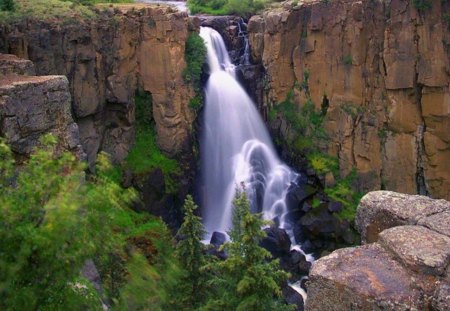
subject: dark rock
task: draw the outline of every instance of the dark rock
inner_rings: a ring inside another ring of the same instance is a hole
[[[341,211],[343,208],[343,204],[340,202],[333,201],[328,204],[328,210],[333,213],[337,213]]]
[[[316,252],[316,247],[312,244],[310,240],[306,240],[301,244],[301,248],[305,253],[309,254],[314,252],[315,250]]]
[[[280,259],[280,265],[283,269],[291,274],[293,280],[297,280],[303,276],[308,275],[309,271],[311,267],[311,263],[307,261],[305,255],[298,251],[293,250],[288,253]]]
[[[224,244],[227,240],[227,236],[222,232],[213,232],[213,233],[210,240],[210,244],[214,245],[214,246],[218,247]]]
[[[290,238],[284,229],[273,227],[264,230],[268,235],[262,239],[260,245],[266,249],[271,253],[274,258],[278,258],[283,256],[289,253],[291,244]]]
[[[287,304],[291,304],[295,305],[295,310],[298,311],[303,311],[304,309],[304,303],[302,295],[290,286],[285,286],[282,291],[283,292],[283,296]]]

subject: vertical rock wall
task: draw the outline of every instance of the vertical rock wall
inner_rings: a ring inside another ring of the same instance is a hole
[[[330,102],[324,126],[332,142],[328,146],[328,153],[339,158],[341,174],[345,175],[353,168],[357,169],[361,178],[360,188],[364,191],[378,189],[383,185],[387,189],[408,193],[421,193],[440,198],[450,198],[450,113],[449,65],[450,41],[448,14],[450,7],[449,1],[430,1],[433,7],[419,12],[409,0],[373,1],[336,0],[332,1],[304,1],[294,7],[288,5],[251,18],[249,22],[250,41],[254,60],[262,62],[266,70],[268,83],[266,105],[271,106],[283,101],[295,82],[302,83],[305,71],[309,73],[309,90],[316,107],[320,108],[325,96]],[[301,95],[295,98],[300,106],[304,101]]]
[[[191,87],[185,84],[182,77],[182,72],[185,67],[184,56],[185,43],[189,30],[187,14],[178,12],[168,7],[145,7],[138,10],[123,6],[118,9],[107,8],[91,20],[65,21],[24,21],[14,24],[0,26],[0,52],[11,53],[35,62],[37,75],[61,74],[68,77],[73,100],[72,111],[79,127],[82,144],[90,162],[94,161],[98,151],[103,150],[111,154],[116,162],[123,160],[134,141],[134,100],[135,90],[139,87],[151,93],[153,97],[153,117],[155,121],[159,147],[168,155],[175,156],[186,150],[189,145],[190,130],[194,117],[188,106],[189,98],[193,95]]]

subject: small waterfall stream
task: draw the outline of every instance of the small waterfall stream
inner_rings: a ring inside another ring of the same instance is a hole
[[[262,212],[265,219],[274,221],[292,235],[286,216],[288,212],[286,197],[289,187],[296,182],[298,174],[285,165],[277,156],[268,131],[254,104],[235,77],[234,66],[231,62],[225,45],[219,33],[211,28],[201,26],[200,35],[206,42],[210,76],[205,89],[206,95],[203,124],[203,133],[200,141],[202,165],[201,167],[202,177],[203,216],[205,228],[210,234],[216,231],[226,232],[230,229],[232,217],[232,201],[234,197],[236,188],[244,184],[254,211]]]

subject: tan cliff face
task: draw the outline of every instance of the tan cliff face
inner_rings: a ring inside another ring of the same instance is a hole
[[[125,6],[118,9],[107,8],[94,19],[73,22],[69,21],[30,21],[0,26],[0,51],[11,53],[34,62],[38,75],[60,74],[68,77],[73,98],[72,111],[80,130],[81,141],[91,163],[95,160],[97,152],[101,150],[106,151],[112,155],[114,160],[119,162],[124,159],[134,140],[134,100],[135,92],[139,87],[152,94],[153,102],[153,117],[155,121],[159,147],[167,154],[174,156],[185,150],[189,143],[189,133],[194,117],[187,105],[193,94],[190,86],[184,83],[181,73],[185,67],[184,54],[185,44],[188,34],[188,15],[163,6],[159,7],[140,6],[137,10]]]
[[[309,90],[316,107],[320,108],[325,95],[330,102],[324,125],[331,140],[326,152],[339,158],[341,174],[345,175],[354,167],[360,173],[362,190],[379,189],[383,184],[387,189],[408,193],[422,192],[438,198],[450,199],[450,120],[449,57],[450,41],[448,16],[444,13],[450,11],[449,2],[433,1],[432,8],[418,12],[410,0],[374,1],[337,0],[326,3],[322,1],[309,1],[294,8],[287,6],[252,17],[248,24],[253,58],[263,63],[267,73],[268,91],[265,104],[270,106],[282,102],[296,81],[301,83],[305,72],[309,72]],[[297,104],[302,105],[304,96],[297,96]]]

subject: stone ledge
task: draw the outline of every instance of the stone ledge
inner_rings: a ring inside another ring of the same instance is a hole
[[[357,228],[361,235],[361,239],[363,243],[369,243],[377,241],[379,233],[388,228],[404,225],[415,225],[421,220],[429,216],[446,211],[450,211],[450,202],[443,200],[435,200],[424,196],[403,194],[389,191],[374,191],[367,194],[362,198],[357,211],[356,224]]]
[[[30,60],[21,59],[14,55],[8,54],[0,54],[0,75],[7,75],[11,74],[24,75],[35,75],[36,73],[34,64]]]
[[[395,257],[399,259],[402,264],[414,271],[438,276],[444,274],[445,270],[450,262],[450,238],[440,234],[421,226],[401,226],[388,229],[380,233],[379,238],[379,242],[384,248],[392,253]]]

